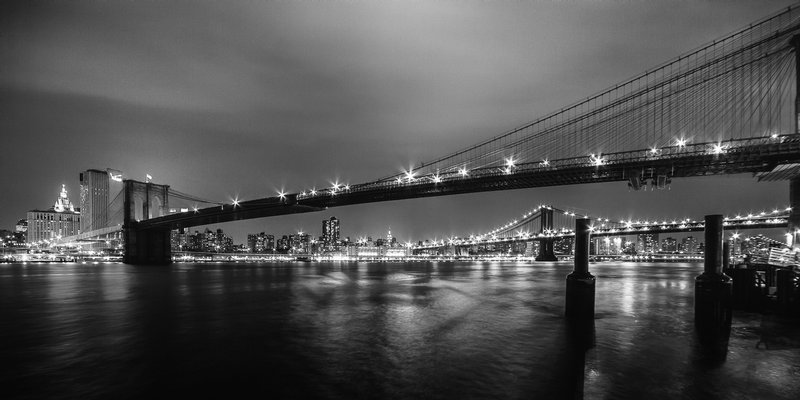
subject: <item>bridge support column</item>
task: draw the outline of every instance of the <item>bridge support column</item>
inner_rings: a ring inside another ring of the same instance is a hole
[[[566,309],[565,314],[567,318],[575,320],[593,320],[594,316],[595,296],[595,277],[588,272],[589,261],[590,237],[590,219],[586,218],[576,219],[574,271],[566,277]]]
[[[539,253],[535,259],[535,261],[558,261],[558,259],[555,255],[554,250],[554,239],[550,238],[551,239],[545,239],[540,241]]]
[[[722,249],[723,253],[722,258],[722,269],[723,273],[730,268],[730,264],[731,246],[729,242],[724,240]]]
[[[791,40],[791,44],[794,48],[795,52],[795,67],[796,87],[795,114],[795,129],[794,133],[800,133],[800,35],[795,35]]]
[[[704,272],[695,279],[695,326],[701,334],[715,336],[729,331],[732,317],[732,281],[730,277],[722,273],[723,251],[723,215],[706,215],[705,220],[705,247]]]
[[[171,263],[171,254],[170,229],[138,229],[136,222],[127,224],[123,229],[124,233],[124,252],[123,262],[127,264],[142,265],[166,265]]]
[[[791,246],[794,248],[800,248],[800,176],[791,178],[789,189],[790,206],[791,208],[788,220],[788,228],[792,238]]]

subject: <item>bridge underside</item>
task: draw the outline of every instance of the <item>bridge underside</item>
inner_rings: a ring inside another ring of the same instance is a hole
[[[785,164],[800,163],[800,136],[792,135],[782,137],[777,141],[766,137],[762,143],[732,148],[720,154],[702,153],[678,154],[665,157],[628,157],[631,152],[608,154],[608,163],[598,166],[576,161],[574,166],[561,166],[557,168],[526,168],[522,166],[513,174],[505,174],[501,172],[444,180],[440,182],[420,182],[406,183],[382,182],[351,186],[350,190],[343,190],[313,196],[293,194],[283,198],[273,197],[241,202],[236,205],[217,206],[145,220],[139,223],[140,229],[162,228],[175,229],[248,219],[319,211],[332,207],[397,200],[482,192],[565,185],[629,181],[633,179],[655,178],[662,175],[672,178],[748,173],[752,174],[769,172]]]

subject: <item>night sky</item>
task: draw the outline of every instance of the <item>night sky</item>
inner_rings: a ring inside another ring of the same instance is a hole
[[[334,181],[355,183],[376,179],[491,137],[570,104],[789,5],[791,1],[563,1],[509,2],[487,1],[281,1],[194,1],[4,2],[0,6],[0,112],[1,152],[0,228],[10,228],[31,209],[51,207],[63,182],[78,203],[79,172],[90,168],[122,170],[127,177],[143,180],[146,173],[180,191],[216,200],[249,199],[274,195],[280,188],[292,192],[328,186]],[[287,234],[301,230],[319,236],[322,220],[334,215],[341,220],[342,236],[384,236],[388,228],[401,241],[480,233],[543,202],[611,218],[702,218],[703,214],[757,211],[788,205],[788,182],[758,183],[752,176],[675,179],[670,190],[629,192],[625,183],[543,188],[351,206],[323,212],[218,225],[241,243],[248,232]]]

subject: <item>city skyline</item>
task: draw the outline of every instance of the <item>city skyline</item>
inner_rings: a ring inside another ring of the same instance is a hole
[[[52,186],[66,184],[74,194],[80,170],[114,168],[142,181],[150,173],[155,181],[207,198],[226,200],[269,196],[282,189],[295,192],[338,182],[355,183],[391,174],[491,136],[548,113],[751,22],[753,15],[766,15],[790,3],[778,1],[765,3],[734,2],[721,9],[712,4],[544,3],[488,6],[480,3],[438,3],[409,8],[390,1],[371,7],[355,4],[306,5],[294,3],[219,8],[210,2],[189,10],[171,3],[151,8],[133,4],[92,7],[4,5],[0,55],[14,61],[1,67],[0,100],[8,113],[1,126],[5,134],[3,185],[15,194],[4,197],[0,225],[10,227],[28,211],[48,204]],[[380,232],[388,225],[401,240],[467,235],[540,203],[558,204],[616,218],[635,213],[646,218],[692,216],[785,206],[788,202],[788,182],[756,183],[752,176],[676,179],[668,190],[634,192],[619,183],[517,190],[344,207],[311,214],[216,225],[240,239],[250,232],[309,230],[332,215],[348,222],[350,232]],[[181,14],[197,37],[176,30],[173,15]],[[60,160],[56,163],[29,163],[33,155]],[[626,30],[610,29],[625,20]]]

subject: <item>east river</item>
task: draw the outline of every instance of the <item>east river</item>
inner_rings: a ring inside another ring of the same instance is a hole
[[[234,398],[248,396],[263,398],[392,399],[530,399],[571,398],[604,399],[800,399],[800,326],[775,316],[736,312],[728,347],[711,351],[695,338],[693,323],[693,281],[703,268],[700,264],[592,263],[589,270],[597,276],[595,333],[587,352],[575,344],[563,318],[565,277],[573,267],[568,262],[543,264],[485,263],[382,263],[175,264],[169,267],[138,267],[119,264],[0,264],[0,399]]]

